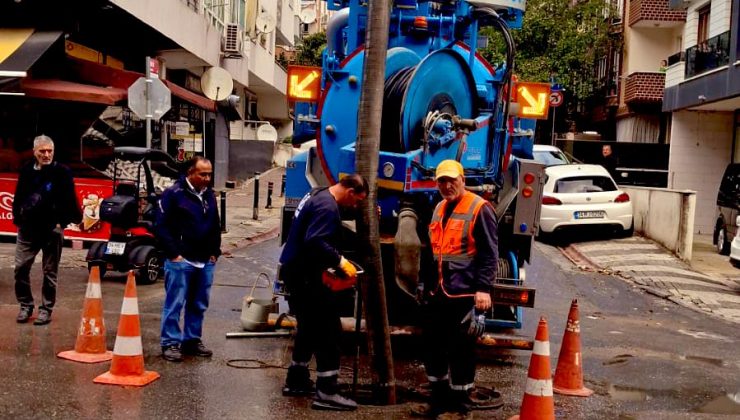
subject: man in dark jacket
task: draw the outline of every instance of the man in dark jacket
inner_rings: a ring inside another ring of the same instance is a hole
[[[23,167],[20,172],[13,203],[13,220],[18,229],[15,263],[15,290],[20,309],[17,319],[18,323],[27,323],[33,313],[34,303],[30,281],[30,270],[36,256],[41,250],[43,275],[42,300],[34,325],[45,325],[51,321],[51,315],[56,299],[57,277],[63,242],[63,229],[70,223],[79,223],[82,217],[75,192],[73,178],[68,168],[54,161],[54,142],[50,137],[42,135],[35,138],[33,149],[35,161]]]
[[[179,363],[183,358],[183,354],[205,357],[212,357],[212,351],[201,342],[204,315],[208,306],[216,260],[220,255],[221,236],[215,195],[210,186],[212,175],[212,166],[209,160],[201,156],[196,156],[187,163],[187,175],[162,193],[157,221],[157,236],[163,247],[166,258],[164,267],[166,295],[161,318],[161,343],[163,359]],[[183,330],[179,324],[183,306],[185,311]]]
[[[618,183],[616,167],[618,166],[618,159],[613,152],[611,145],[606,144],[602,146],[602,156],[599,162],[609,173],[614,179],[614,181]]]
[[[283,392],[287,397],[314,394],[313,383],[310,379],[308,367],[311,358],[315,353],[317,368],[317,383],[313,407],[321,409],[356,410],[356,402],[339,394],[338,377],[340,365],[339,341],[341,330],[338,303],[335,294],[322,281],[322,273],[329,268],[335,268],[349,277],[356,276],[356,270],[353,264],[340,254],[341,217],[340,208],[351,209],[367,196],[368,184],[361,176],[354,174],[345,177],[338,183],[328,188],[315,189],[304,196],[296,209],[286,244],[280,257],[281,275],[290,294],[289,303],[298,323],[292,358]]]
[[[435,208],[429,228],[430,248],[433,256],[423,268],[425,298],[423,312],[425,367],[432,393],[430,406],[419,413],[433,417],[447,411],[465,414],[477,404],[471,395],[474,385],[476,366],[474,350],[478,335],[484,332],[483,315],[492,308],[491,292],[497,274],[498,254],[497,222],[492,205],[486,200],[466,190],[462,164],[454,160],[444,160],[437,167],[435,176],[438,189],[443,199]],[[499,395],[487,405],[492,408],[503,405]]]

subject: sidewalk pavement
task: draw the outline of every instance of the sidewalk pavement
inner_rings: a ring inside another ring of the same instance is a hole
[[[728,286],[740,288],[740,269],[733,266],[730,262],[728,256],[720,255],[717,251],[715,246],[712,242],[712,235],[708,234],[696,235],[695,233],[692,250],[692,258],[690,262],[691,269],[706,275],[720,280]]]
[[[280,233],[281,211],[285,198],[280,196],[282,181],[282,176],[285,172],[285,168],[277,167],[269,170],[259,176],[259,190],[257,220],[253,218],[255,178],[251,178],[242,184],[232,189],[226,189],[226,232],[222,236],[222,251],[227,253],[235,249],[243,247],[252,243],[277,237]],[[266,208],[268,196],[268,182],[273,182],[271,208]],[[220,196],[216,195],[220,210]]]
[[[691,309],[710,314],[734,323],[740,323],[740,270],[731,265],[728,257],[719,255],[711,243],[711,235],[697,235],[694,240],[692,260],[687,264],[668,250],[650,239],[638,235],[628,238],[591,241],[573,243],[561,249],[565,256],[582,270],[599,272],[616,276],[631,282],[648,293],[668,300]]]

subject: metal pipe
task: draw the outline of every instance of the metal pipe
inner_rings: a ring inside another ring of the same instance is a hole
[[[254,184],[254,190],[253,209],[253,213],[252,217],[254,221],[259,219],[259,190],[260,172],[255,171]]]
[[[226,191],[221,191],[220,194],[220,205],[221,231],[223,233],[227,233],[226,222]]]
[[[232,332],[226,333],[226,338],[257,338],[280,337],[291,337],[291,331],[273,331],[271,332]]]
[[[150,56],[145,57],[146,62],[145,79],[145,92],[146,106],[145,104],[146,113],[145,117],[146,147],[147,149],[151,148],[152,132],[151,134],[152,122],[152,114],[151,91],[152,80],[151,79],[151,71]]]
[[[344,56],[344,51],[337,51],[337,48],[341,48],[343,43],[342,29],[348,25],[349,21],[350,11],[349,6],[334,13],[329,20],[326,31],[327,45],[327,56],[331,57],[333,53],[340,61]]]

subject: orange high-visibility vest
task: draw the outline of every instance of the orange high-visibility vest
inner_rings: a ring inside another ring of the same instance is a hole
[[[455,270],[464,271],[473,270],[473,260],[476,254],[476,246],[473,234],[474,225],[481,208],[486,204],[486,200],[471,192],[465,191],[462,197],[458,202],[444,225],[443,220],[448,202],[444,200],[436,205],[429,228],[429,233],[434,259],[438,267],[439,284],[442,290],[446,295],[455,297],[474,296],[474,294],[456,294],[454,290],[445,287],[445,280],[443,276],[443,262],[456,262]]]

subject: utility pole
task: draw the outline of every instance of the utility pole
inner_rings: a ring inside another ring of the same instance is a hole
[[[146,82],[145,87],[146,109],[145,125],[146,135],[146,147],[147,149],[151,148],[152,134],[151,135],[152,121],[151,87],[152,82],[151,79],[151,60],[149,56],[146,56],[146,65],[145,69]]]
[[[377,391],[376,398],[382,404],[396,404],[396,388],[390,336],[385,287],[380,250],[379,231],[379,218],[377,212],[377,171],[379,163],[379,149],[385,77],[384,79],[390,15],[390,0],[374,0],[367,3],[368,11],[368,23],[366,33],[363,81],[358,117],[358,135],[356,147],[356,171],[368,181],[370,188],[368,199],[361,205],[361,216],[357,224],[357,236],[360,241],[360,252],[365,258],[366,281],[362,282],[362,289],[366,310],[366,320],[369,337],[369,349],[373,363],[373,381]]]
[[[555,129],[556,117],[556,113],[557,107],[553,107],[553,112],[552,114],[553,118],[551,134],[551,145],[555,146]]]

